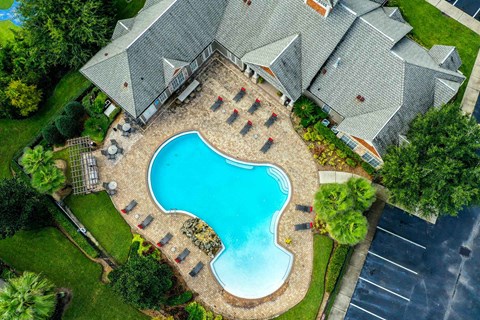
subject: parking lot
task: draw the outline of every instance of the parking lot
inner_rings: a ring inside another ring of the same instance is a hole
[[[447,3],[448,2],[480,21],[480,0],[447,0]]]
[[[471,208],[460,212],[458,218],[450,217],[440,219],[433,225],[393,207],[387,205],[384,210],[356,287],[345,319],[352,320],[389,319],[438,319],[449,320],[460,319],[464,320],[477,319],[480,312],[480,299],[475,288],[480,287],[480,272],[474,271],[480,263],[480,240],[479,236],[480,218],[480,208]]]

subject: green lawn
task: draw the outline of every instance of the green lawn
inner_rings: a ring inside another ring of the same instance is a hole
[[[0,152],[0,178],[4,178],[10,176],[10,163],[15,153],[22,148],[41,131],[44,125],[50,121],[64,105],[67,102],[74,99],[90,86],[90,82],[78,72],[72,72],[63,77],[61,81],[56,85],[55,89],[37,114],[29,118],[21,120],[0,119]]]
[[[100,265],[90,261],[77,249],[55,228],[47,228],[35,231],[21,232],[11,238],[0,241],[0,251],[4,260],[19,271],[27,270],[35,272],[40,272],[54,282],[57,287],[66,287],[73,290],[73,299],[63,318],[65,320],[105,320],[120,319],[124,320],[135,319],[149,319],[132,307],[126,304],[105,285],[100,282],[101,270]]]
[[[15,0],[0,0],[0,10],[3,10],[7,9],[11,7],[14,1]]]
[[[333,245],[333,240],[326,236],[316,235],[314,237],[314,256],[313,273],[309,289],[304,299],[297,305],[277,318],[275,319],[284,320],[294,320],[298,319],[311,320],[315,320],[321,304],[324,294],[324,283],[326,271]]]
[[[429,49],[435,44],[456,46],[458,50],[463,63],[460,69],[465,76],[470,77],[480,46],[480,36],[458,22],[444,15],[436,8],[423,0],[389,0],[389,6],[395,6],[399,7],[404,17],[413,26],[412,37],[419,43]],[[467,80],[460,89],[456,100],[460,102],[465,91]]]
[[[130,246],[132,239],[130,228],[115,208],[106,192],[102,192],[95,194],[76,196],[71,195],[66,199],[66,203],[78,218],[99,242],[104,249],[119,263],[123,263],[127,261]]]
[[[140,9],[142,9],[145,3],[145,0],[133,0],[128,3],[126,0],[113,0],[113,3],[117,11],[117,17],[119,20],[122,19],[130,18],[136,15]]]

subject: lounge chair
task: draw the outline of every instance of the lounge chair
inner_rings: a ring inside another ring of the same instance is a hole
[[[129,137],[130,136],[130,132],[122,131],[122,136],[125,137]]]
[[[265,125],[267,128],[274,124],[278,118],[277,114],[273,113],[272,114],[269,119],[265,122]]]
[[[302,205],[298,205],[298,203],[296,206],[296,210],[304,212],[307,212],[308,213],[313,211],[313,207],[312,206]]]
[[[140,229],[144,229],[150,225],[154,218],[152,217],[154,216],[148,215],[142,223],[138,225],[139,230]]]
[[[240,132],[242,136],[245,136],[250,130],[252,128],[253,124],[249,119],[247,122]]]
[[[295,231],[299,231],[306,230],[313,228],[313,222],[306,222],[308,223],[303,223],[295,225],[294,228]]]
[[[120,211],[124,214],[126,214],[133,210],[134,208],[137,204],[138,203],[134,200],[132,200],[125,208]]]
[[[118,146],[118,142],[114,139],[110,139],[111,144],[117,146]]]
[[[232,113],[229,118],[228,118],[226,122],[231,125],[238,117],[239,113],[238,115],[238,110],[236,109],[234,109]]]
[[[251,115],[252,114],[260,107],[261,103],[259,99],[256,99],[255,101],[249,109],[248,111]]]
[[[111,160],[115,160],[116,158],[116,156],[114,155],[108,154],[108,159]]]
[[[136,132],[137,130],[138,129],[132,126],[130,130],[130,134],[131,132],[132,134]]]
[[[184,249],[177,257],[175,260],[177,263],[180,263],[184,261],[186,257],[190,254],[190,251],[188,249]]]
[[[238,93],[237,93],[233,99],[235,102],[239,102],[244,96],[246,94],[246,90],[243,86]]]
[[[173,236],[171,233],[167,233],[157,244],[158,247],[161,247],[167,244],[173,237]]]
[[[203,269],[204,265],[202,262],[198,262],[196,266],[189,272],[189,275],[192,277],[196,277],[202,269]]]
[[[117,147],[117,153],[119,154],[123,154],[124,153],[124,149],[120,147]]]
[[[269,138],[265,143],[260,150],[262,153],[266,153],[271,147],[273,143],[273,139],[271,138]]]
[[[217,100],[215,102],[211,107],[210,109],[213,111],[214,111],[218,110],[223,103],[223,98],[220,96],[218,96]]]
[[[109,190],[109,186],[108,188],[109,183],[107,182],[103,182],[103,184],[102,184],[104,189],[107,190]]]

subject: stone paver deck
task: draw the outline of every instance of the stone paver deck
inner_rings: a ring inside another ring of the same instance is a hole
[[[118,182],[118,194],[112,198],[117,209],[121,209],[134,198],[139,204],[129,215],[123,216],[133,229],[155,243],[170,231],[174,236],[170,243],[163,249],[163,253],[171,262],[186,246],[192,253],[182,264],[175,264],[191,289],[198,294],[198,298],[207,306],[231,319],[262,319],[271,318],[288,310],[301,301],[309,288],[313,264],[313,238],[311,232],[293,232],[293,224],[314,220],[313,214],[305,214],[294,210],[296,203],[310,204],[318,185],[318,174],[314,160],[306,146],[295,131],[289,118],[289,110],[267,94],[221,57],[217,56],[212,58],[208,66],[203,69],[197,78],[201,82],[203,89],[189,104],[178,106],[172,104],[164,109],[144,132],[137,133],[130,138],[122,137],[112,130],[111,134],[125,150],[125,154],[113,162],[106,160],[97,150],[102,181],[114,180]],[[222,152],[238,159],[251,162],[272,163],[282,168],[289,176],[292,187],[292,195],[291,200],[281,218],[278,229],[278,242],[283,245],[286,238],[291,237],[293,242],[285,247],[295,255],[291,272],[284,286],[274,294],[261,301],[234,299],[222,289],[209,267],[204,268],[196,278],[191,278],[187,273],[201,260],[207,267],[211,259],[192,244],[190,240],[179,231],[183,223],[190,217],[180,214],[166,214],[159,209],[151,197],[147,182],[148,168],[153,154],[162,143],[173,135],[190,130],[198,130],[209,143]],[[143,232],[136,227],[148,214],[152,214],[156,220]],[[210,107],[219,94],[224,98],[225,102],[218,112],[210,112]],[[279,120],[268,130],[263,124],[272,112],[278,113]],[[262,101],[262,107],[252,116],[246,112],[257,97]],[[276,141],[267,154],[262,154],[259,150],[269,136]],[[235,107],[240,113],[239,119],[230,127],[225,121]],[[235,103],[231,100],[241,87],[245,87],[248,93],[240,103]],[[247,136],[242,137],[239,132],[248,119],[255,125]]]

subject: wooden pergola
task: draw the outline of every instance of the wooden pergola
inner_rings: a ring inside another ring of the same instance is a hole
[[[70,167],[73,192],[74,195],[87,194],[97,190],[99,183],[99,175],[96,158],[92,155],[92,142],[89,137],[79,137],[67,141],[67,144],[69,152]]]

